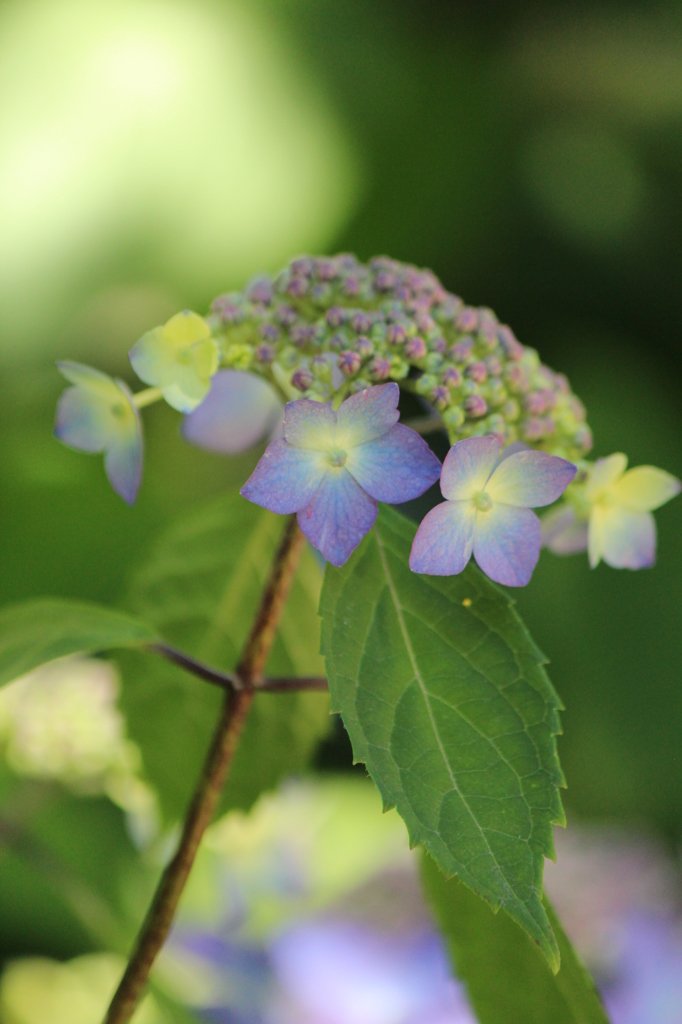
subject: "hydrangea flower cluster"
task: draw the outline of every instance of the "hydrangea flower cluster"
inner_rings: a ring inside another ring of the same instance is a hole
[[[223,365],[263,375],[284,390],[288,398],[303,397],[327,401],[340,391],[354,392],[391,379],[424,397],[439,413],[452,443],[466,437],[495,433],[506,444],[519,440],[561,457],[578,459],[591,449],[592,440],[582,403],[572,393],[566,378],[542,365],[536,351],[519,343],[508,326],[500,324],[491,309],[467,307],[461,299],[447,291],[431,272],[380,256],[364,266],[352,254],[330,258],[303,258],[295,260],[274,279],[259,277],[242,292],[228,293],[215,300],[208,320],[221,347]],[[339,379],[334,380],[329,355],[334,355]]]
[[[445,290],[433,273],[380,256],[365,265],[344,253],[333,258],[296,258],[276,278],[258,277],[243,290],[218,297],[206,319],[186,310],[143,336],[129,353],[133,369],[149,387],[133,395],[123,382],[76,363],[58,364],[72,386],[60,397],[55,434],[65,444],[86,452],[105,452],[105,468],[112,486],[129,504],[135,500],[141,477],[143,443],[139,409],[162,398],[185,415],[182,434],[191,442],[214,451],[236,452],[275,437],[242,493],[276,512],[296,512],[303,531],[333,565],[345,561],[375,520],[378,500],[398,504],[422,494],[438,477],[441,466],[416,432],[397,422],[399,388],[418,394],[434,413],[428,423],[446,431],[453,446],[443,466],[441,488],[446,501],[428,514],[416,536],[411,565],[418,573],[447,574],[462,571],[472,554],[491,578],[515,587],[529,581],[541,544],[540,523],[529,509],[555,502],[569,484],[563,504],[543,519],[542,543],[559,553],[589,549],[590,562],[637,569],[654,563],[656,529],[650,513],[679,491],[680,483],[662,471],[644,467],[625,473],[627,459],[618,454],[591,464],[584,459],[593,442],[583,407],[563,376],[542,365],[535,350],[523,346],[489,309],[470,307]]]

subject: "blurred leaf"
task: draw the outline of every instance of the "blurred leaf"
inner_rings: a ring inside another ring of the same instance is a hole
[[[468,994],[480,1024],[608,1024],[608,1020],[591,978],[580,962],[549,902],[544,897],[543,904],[556,938],[561,958],[561,968],[556,975],[552,974],[537,946],[507,915],[493,913],[487,905],[455,878],[445,879],[432,858],[424,854],[420,863],[423,886],[448,945],[457,976],[466,983]]]
[[[142,622],[118,611],[88,603],[82,603],[59,599],[39,599],[5,607],[0,612],[0,686],[5,684],[56,658],[77,653],[94,653],[121,647],[138,647],[158,639],[156,632]]]
[[[57,785],[14,778],[4,790],[0,818],[0,874],[4,882],[0,888],[0,956],[33,953],[56,956],[61,959],[103,947],[126,953],[135,933],[138,917],[156,873],[140,859],[126,831],[123,813],[107,799],[77,797]],[[132,885],[140,898],[134,908],[128,906],[125,893]]]
[[[496,909],[502,905],[540,945],[552,967],[558,967],[557,947],[541,901],[543,857],[553,855],[552,823],[564,821],[558,787],[564,782],[556,753],[560,703],[542,667],[544,660],[513,608],[510,598],[472,565],[457,577],[420,577],[409,570],[408,559],[415,526],[391,509],[382,508],[375,528],[342,569],[327,567],[321,605],[323,637],[333,708],[341,712],[350,735],[356,760],[364,761],[388,808],[395,805],[407,824],[412,844],[423,843],[447,875],[455,874]]]
[[[203,660],[228,671],[234,668],[249,631],[285,521],[234,494],[211,503],[167,532],[133,580],[129,597],[130,607],[156,625],[166,639]],[[141,745],[147,776],[158,789],[164,813],[172,820],[183,813],[215,727],[222,698],[220,691],[164,663],[129,656],[124,666],[123,704],[132,737]],[[303,769],[329,725],[329,697],[323,693],[299,693],[257,695],[225,788],[222,808],[248,808],[263,790],[275,786],[280,779]],[[324,666],[319,655],[319,621],[317,615],[321,578],[320,567],[309,549],[304,551],[267,667],[268,675],[324,675]]]

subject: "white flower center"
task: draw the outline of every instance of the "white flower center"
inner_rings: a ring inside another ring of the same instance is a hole
[[[481,492],[475,496],[475,502],[477,509],[482,512],[487,512],[492,508],[493,502],[490,496],[485,492]]]

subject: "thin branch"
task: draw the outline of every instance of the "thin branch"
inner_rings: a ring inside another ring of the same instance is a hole
[[[178,849],[162,876],[124,975],[110,1005],[104,1024],[127,1024],[134,1012],[146,986],[152,965],[166,939],[202,837],[214,814],[245,721],[271,647],[305,539],[293,516],[288,524],[272,566],[268,583],[237,669],[237,675],[243,684],[243,689],[228,691],[201,776],[189,807]]]
[[[329,687],[328,680],[323,677],[294,677],[290,678],[276,678],[264,680],[262,684],[256,688],[256,692],[288,692],[311,691],[328,691]]]
[[[200,661],[164,642],[146,645],[146,649],[161,656],[201,679],[227,690],[244,690],[243,682],[233,673],[226,673],[208,666]]]
[[[163,641],[146,646],[148,650],[161,656],[201,679],[226,690],[242,691],[246,688],[240,677],[234,673],[227,673],[213,668],[172,646]],[[328,689],[328,681],[324,678],[312,677],[265,679],[253,688],[258,692],[284,692]]]

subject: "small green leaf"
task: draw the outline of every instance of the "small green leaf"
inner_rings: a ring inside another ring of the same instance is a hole
[[[481,899],[454,878],[446,879],[430,856],[423,854],[421,868],[422,880],[426,895],[431,904],[438,924],[448,944],[456,974],[466,985],[479,1024],[608,1024],[608,1019],[591,978],[580,962],[549,902],[544,897],[543,904],[557,940],[562,966],[556,975],[550,971],[538,947],[508,915],[494,913]]]
[[[333,710],[341,712],[358,761],[364,761],[388,808],[394,805],[407,824],[412,845],[423,843],[448,877],[455,874],[496,909],[502,906],[540,945],[553,968],[558,970],[559,954],[541,899],[544,856],[553,856],[553,823],[564,822],[559,791],[563,779],[556,752],[560,702],[543,669],[544,659],[516,613],[509,597],[472,565],[455,577],[418,576],[409,570],[408,559],[415,528],[404,516],[382,507],[375,528],[343,568],[327,567],[322,597],[323,639]]]
[[[214,501],[170,529],[135,576],[129,594],[129,606],[156,625],[166,640],[209,664],[226,671],[234,670],[258,604],[286,521],[233,495]],[[160,660],[126,656],[122,701],[132,737],[141,745],[146,774],[158,790],[165,815],[171,820],[183,814],[207,750],[223,697],[217,689]],[[315,747],[329,727],[329,697],[326,693],[298,692],[283,694],[260,694],[255,698],[226,784],[222,807],[248,808],[263,790],[273,787],[282,778],[305,768]],[[324,675],[324,664],[319,654],[319,619],[317,614],[322,572],[310,549],[304,550],[266,670],[269,676]]]
[[[58,599],[39,599],[8,606],[0,610],[0,687],[53,659],[78,653],[95,653],[118,648],[139,647],[158,640],[158,633],[143,622],[124,613],[94,604]]]

